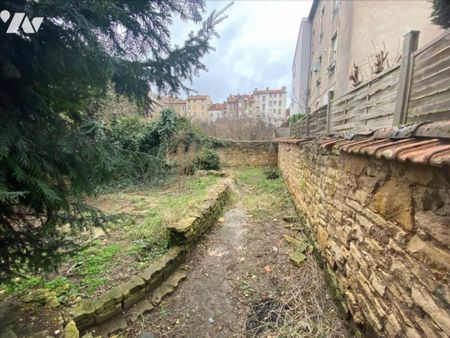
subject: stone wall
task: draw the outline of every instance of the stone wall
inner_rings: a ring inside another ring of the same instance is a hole
[[[69,310],[71,318],[78,329],[82,332],[91,327],[112,319],[118,322],[124,322],[123,318],[116,317],[126,311],[128,320],[134,322],[131,318],[139,316],[140,307],[132,308],[132,306],[146,298],[151,299],[151,308],[147,306],[141,311],[150,309],[159,304],[164,296],[174,291],[180,280],[187,276],[182,273],[176,274],[177,268],[184,263],[187,252],[197,239],[211,227],[218,219],[228,199],[232,182],[231,178],[223,178],[207,193],[196,209],[173,225],[167,226],[171,234],[172,242],[178,244],[171,248],[168,252],[152,261],[146,268],[130,278],[127,282],[117,285],[98,297],[81,301],[76,306]],[[197,174],[225,176],[224,172],[208,171],[202,171]],[[123,330],[127,326],[126,321]]]
[[[223,147],[216,149],[220,159],[221,166],[224,167],[253,166],[277,166],[277,143],[270,141],[227,141],[227,145]]]
[[[332,270],[346,305],[354,320],[380,336],[437,337],[446,337],[450,335],[450,290],[449,286],[450,256],[450,171],[448,167],[439,168],[382,160],[371,157],[320,149],[315,140],[298,144],[279,143],[279,165],[288,188],[300,215],[311,230],[317,246],[327,264],[327,269]]]

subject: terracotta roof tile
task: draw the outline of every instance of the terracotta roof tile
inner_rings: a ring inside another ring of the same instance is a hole
[[[445,165],[450,167],[450,152],[448,149],[447,151],[443,151],[433,155],[432,156],[429,160],[429,164],[433,166],[439,167],[443,167]]]
[[[410,161],[414,163],[428,164],[430,158],[434,155],[446,150],[450,150],[450,145],[446,144],[439,145],[429,144],[419,147],[410,149],[399,154],[397,158],[400,162]]]
[[[418,141],[413,142],[406,144],[404,144],[399,146],[391,147],[380,152],[380,158],[384,158],[390,160],[396,160],[399,155],[402,152],[422,146],[435,145],[439,144],[439,140],[437,139],[430,139],[432,140]]]
[[[390,147],[396,147],[413,142],[414,141],[410,139],[396,140],[392,140],[388,139],[388,141],[366,146],[361,149],[361,153],[369,155],[376,155],[377,152],[383,149],[386,149]]]
[[[368,139],[364,140],[361,140],[351,141],[340,146],[339,149],[340,150],[347,152],[350,147],[356,146],[360,144],[363,144],[368,143],[374,141],[373,139]]]
[[[333,150],[339,150],[341,146],[342,146],[351,142],[351,141],[344,139],[340,139],[342,140],[338,140],[332,147]]]
[[[361,145],[357,147],[352,148],[350,152],[352,153],[363,154],[368,154],[368,151],[374,148],[374,147],[386,145],[390,143],[391,142],[390,139],[381,139],[372,142]]]
[[[325,139],[320,146],[323,149],[329,149],[335,145],[339,140],[340,139]]]
[[[208,109],[209,110],[224,110],[226,109],[226,105],[223,103],[214,103],[216,104],[212,104]]]
[[[207,99],[210,97],[207,95],[193,95],[195,96],[190,96],[186,99],[189,100],[202,100]]]
[[[402,142],[399,144],[404,144],[404,142],[388,139],[384,139],[372,144],[369,144],[362,148],[359,152],[360,154],[375,155],[377,151],[381,149],[385,149],[388,147],[398,147],[399,143],[397,142]]]
[[[323,149],[336,149],[343,152],[360,154],[364,154],[378,158],[383,158],[389,160],[396,160],[402,162],[408,161],[413,163],[441,167],[446,166],[450,166],[450,142],[445,138],[415,138],[411,137],[399,139],[384,138],[376,139],[371,137],[364,140],[353,141],[345,139],[325,139],[320,146]]]

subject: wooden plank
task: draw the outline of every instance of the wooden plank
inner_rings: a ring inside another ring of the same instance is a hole
[[[444,98],[449,98],[450,101],[450,85],[446,87],[442,86],[437,89],[433,91],[429,90],[422,95],[419,96],[419,95],[410,100],[409,105],[409,107],[414,107],[419,106],[422,104],[430,102],[435,102],[439,100],[445,101],[447,101],[442,98],[442,94],[444,94]]]
[[[450,95],[444,92],[437,95],[434,95],[433,100],[418,100],[411,103],[408,110],[408,116],[436,113],[449,110],[450,108]]]
[[[432,74],[426,78],[420,81],[414,82],[412,84],[410,96],[410,100],[412,100],[416,97],[424,95],[429,92],[433,92],[449,85],[450,85],[450,67],[444,71],[436,74]]]
[[[450,101],[450,86],[448,87],[440,88],[439,90],[434,92],[430,92],[425,95],[420,96],[409,102],[409,108],[411,108],[430,105],[443,102],[447,102]]]
[[[445,59],[441,60],[436,60],[436,62],[426,67],[414,69],[413,78],[413,82],[415,81],[419,81],[423,79],[428,77],[431,74],[442,72],[444,70],[448,69],[450,66],[450,53]]]
[[[407,121],[408,123],[412,122],[431,121],[439,121],[446,120],[450,119],[450,106],[447,110],[443,111],[435,112],[437,111],[431,111],[427,114],[417,115],[408,116],[408,120]]]
[[[348,123],[348,124],[337,126],[335,126],[332,128],[332,132],[336,132],[347,131],[354,129],[356,126],[357,128],[357,124],[353,123]]]
[[[420,52],[415,54],[415,63],[419,64],[423,62],[427,62],[425,61],[434,56],[447,47],[450,46],[450,34],[448,33],[447,33],[440,39],[434,43],[430,45],[429,46],[428,48]]]

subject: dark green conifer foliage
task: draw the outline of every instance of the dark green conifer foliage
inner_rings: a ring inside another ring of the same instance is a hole
[[[87,0],[43,0],[37,1],[15,0],[2,1],[0,10],[7,10],[11,13],[24,12],[31,18],[41,15],[45,18],[37,34],[6,34],[7,24],[0,22],[0,279],[9,276],[23,266],[37,270],[54,268],[63,254],[73,247],[68,235],[101,219],[82,202],[85,196],[94,192],[96,185],[104,183],[111,175],[115,146],[108,143],[87,109],[88,102],[103,96],[110,82],[116,91],[134,100],[145,110],[151,103],[148,96],[150,88],[172,94],[187,89],[185,83],[205,67],[200,58],[211,51],[210,40],[216,35],[215,26],[224,19],[223,11],[213,13],[203,21],[204,5],[203,0],[155,0],[149,1]],[[183,46],[171,46],[169,26],[177,15],[184,20],[202,23],[198,32],[189,34]]]
[[[446,29],[450,27],[450,0],[433,0],[432,13],[431,18],[432,16],[432,21],[433,23],[442,27]]]

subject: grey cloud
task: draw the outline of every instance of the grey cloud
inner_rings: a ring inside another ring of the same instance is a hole
[[[237,1],[228,11],[229,18],[217,27],[220,37],[211,43],[217,50],[209,55],[204,60],[209,72],[201,72],[190,87],[203,94],[210,94],[215,102],[221,102],[230,94],[250,92],[255,88],[276,87],[286,86],[289,92],[291,85],[291,67],[301,18],[308,15],[311,1]],[[188,25],[182,22],[175,22],[172,32],[174,41],[181,42],[186,37],[190,30],[195,30],[195,25]],[[209,1],[207,5],[207,12],[219,8],[223,8],[228,2],[224,1]]]

